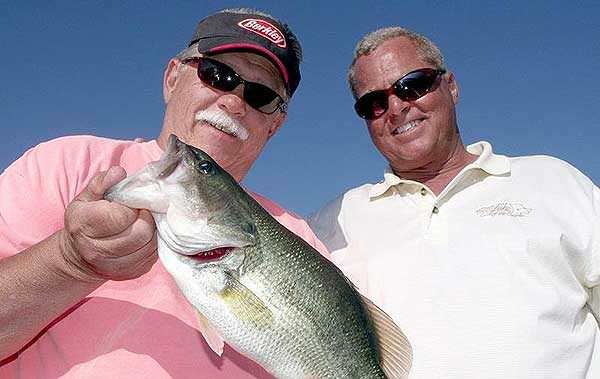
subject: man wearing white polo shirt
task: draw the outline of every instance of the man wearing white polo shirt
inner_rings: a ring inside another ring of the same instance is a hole
[[[359,42],[349,73],[350,86],[356,99],[355,108],[359,116],[365,119],[373,142],[389,163],[382,182],[353,188],[312,216],[310,225],[332,253],[332,259],[363,292],[390,314],[406,333],[413,347],[414,359],[411,378],[499,379],[600,378],[600,334],[597,322],[600,306],[600,191],[587,177],[565,162],[548,156],[510,157],[494,154],[489,143],[481,142],[465,147],[460,139],[455,113],[459,89],[454,75],[446,70],[441,52],[432,42],[419,35],[401,28],[387,28],[370,33]]]

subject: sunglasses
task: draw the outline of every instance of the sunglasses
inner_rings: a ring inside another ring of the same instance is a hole
[[[360,97],[356,102],[354,106],[359,117],[368,120],[373,120],[379,118],[388,110],[389,106],[388,99],[391,94],[395,94],[399,98],[404,101],[414,101],[435,90],[439,83],[438,78],[446,72],[444,69],[422,68],[410,72],[399,79],[387,89],[372,91]]]
[[[253,108],[265,114],[272,114],[278,109],[285,114],[287,107],[287,103],[273,90],[262,84],[245,80],[229,66],[213,59],[202,57],[195,57],[182,61],[186,63],[193,61],[198,63],[197,74],[200,80],[205,84],[220,91],[231,92],[241,84],[244,84],[243,93],[243,98],[246,103]]]

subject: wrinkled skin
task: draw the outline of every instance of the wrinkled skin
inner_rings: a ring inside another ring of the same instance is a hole
[[[203,150],[216,160],[220,165],[239,181],[245,176],[267,142],[282,125],[287,115],[276,110],[273,114],[264,114],[246,104],[242,98],[243,85],[230,92],[220,91],[203,84],[196,74],[197,65],[193,63],[183,64],[173,58],[169,64],[165,73],[163,88],[163,95],[166,103],[165,120],[158,142],[162,149],[166,149],[169,134],[176,134],[180,140]],[[243,79],[261,83],[276,91],[282,98],[286,98],[283,82],[277,70],[269,60],[256,54],[235,52],[219,54],[210,57],[232,67]],[[227,134],[205,123],[195,121],[194,116],[198,110],[221,110],[242,124],[249,131],[249,138],[243,141]]]
[[[398,176],[427,184],[437,193],[441,192],[441,188],[463,167],[475,159],[471,154],[467,153],[461,140],[457,125],[455,108],[459,98],[458,85],[453,74],[449,72],[444,75],[435,90],[414,101],[404,101],[392,94],[388,97],[389,109],[378,119],[366,121],[373,142],[382,155],[388,160],[391,167]],[[405,37],[397,37],[384,42],[374,51],[357,59],[355,66],[357,83],[356,88],[358,97],[375,90],[386,89],[397,80],[409,72],[421,68],[433,66],[421,58],[412,42]],[[419,122],[417,126],[403,133],[398,132],[411,121]]]
[[[135,278],[149,271],[157,259],[155,229],[151,214],[145,210],[131,209],[122,205],[104,200],[103,195],[108,188],[125,177],[125,171],[117,166],[107,171],[98,173],[88,185],[67,207],[65,215],[65,227],[63,235],[63,253],[66,260],[81,279],[88,281],[101,280],[126,280]]]

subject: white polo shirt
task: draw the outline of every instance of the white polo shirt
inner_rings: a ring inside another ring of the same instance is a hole
[[[547,156],[509,157],[493,154],[489,142],[479,142],[466,148],[480,158],[463,169],[438,197],[420,183],[399,178],[388,168],[381,183],[360,186],[347,192],[314,215],[309,222],[314,231],[331,251],[333,260],[358,287],[366,295],[391,315],[407,335],[413,347],[414,360],[410,378],[501,379],[600,378],[600,334],[595,315],[600,315],[600,191],[588,178],[564,161]]]

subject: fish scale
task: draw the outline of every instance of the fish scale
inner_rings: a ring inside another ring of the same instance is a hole
[[[269,344],[281,340],[283,345],[293,345],[298,352],[319,352],[305,358],[306,362],[316,367],[310,374],[316,378],[339,377],[340,367],[330,362],[338,362],[348,365],[339,352],[360,349],[361,344],[370,339],[368,335],[370,328],[359,302],[349,302],[347,297],[356,296],[350,289],[343,276],[330,265],[325,263],[325,259],[313,249],[281,226],[262,220],[272,218],[261,208],[254,212],[258,231],[259,241],[255,246],[245,248],[245,275],[257,274],[250,282],[270,283],[269,289],[278,295],[270,297],[281,301],[272,303],[272,310],[282,310],[280,320],[296,320],[296,322],[273,326],[273,339],[268,340]],[[350,361],[357,366],[362,363],[366,368],[361,372],[366,373],[371,365],[373,372],[368,374],[373,378],[384,377],[382,372],[378,368],[376,349],[368,348],[364,363]],[[331,290],[321,293],[313,291],[317,283],[331,283],[331,289],[340,288],[337,294],[331,294]],[[336,339],[341,324],[347,325],[348,330],[344,339]],[[335,360],[327,360],[327,354],[323,354],[323,346],[331,346],[330,353],[335,351]],[[292,344],[286,343],[289,336],[287,332],[300,334]],[[257,350],[264,350],[264,346],[257,346],[256,341],[252,341]],[[316,309],[307,315],[305,310],[312,306]],[[268,303],[269,295],[262,298]],[[256,291],[256,296],[261,297],[262,293]],[[251,197],[248,201],[257,205]],[[345,282],[340,284],[334,282],[341,280]],[[278,328],[285,332],[277,333]],[[242,274],[241,282],[245,281]],[[290,292],[291,287],[296,291]],[[367,331],[361,335],[360,331]],[[315,280],[309,279],[316,276]]]
[[[173,135],[162,158],[112,188],[105,197],[110,200],[150,210],[155,218],[159,235],[159,257],[188,300],[199,312],[199,327],[208,343],[217,353],[221,352],[223,341],[257,362],[274,375],[281,378],[384,378],[404,378],[409,372],[412,354],[409,343],[390,317],[358,293],[342,272],[307,243],[280,224],[238,185],[236,181],[204,152],[181,142]],[[144,192],[145,186],[153,191],[160,187],[162,194]],[[205,253],[215,249],[226,253],[213,255]]]

